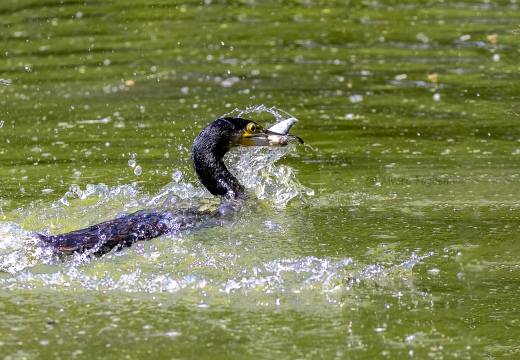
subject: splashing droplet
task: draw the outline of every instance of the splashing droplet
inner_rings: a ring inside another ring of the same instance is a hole
[[[182,177],[182,172],[179,170],[175,170],[172,174],[172,179],[176,182],[178,183],[181,179]]]

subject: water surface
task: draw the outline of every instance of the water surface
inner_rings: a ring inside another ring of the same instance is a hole
[[[519,247],[519,115],[520,13],[515,1],[457,2],[317,2],[191,2],[176,4],[138,1],[99,3],[8,1],[0,5],[3,44],[0,66],[0,177],[0,356],[7,358],[249,358],[253,359],[496,358],[518,357],[520,277]],[[276,122],[275,113],[300,119],[292,130],[311,146],[292,146],[286,149],[236,150],[229,155],[228,165],[248,188],[254,200],[219,224],[165,236],[103,257],[76,256],[60,257],[39,246],[31,231],[65,232],[168,201],[171,206],[210,200],[191,170],[190,151],[193,139],[208,122],[227,113],[236,114],[235,108],[250,110],[247,116],[263,124]],[[279,110],[250,112],[259,108]]]

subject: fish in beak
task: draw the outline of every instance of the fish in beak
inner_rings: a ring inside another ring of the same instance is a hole
[[[297,141],[303,144],[304,142],[300,137],[286,133],[275,132],[269,129],[265,129],[258,124],[251,121],[247,125],[243,134],[240,140],[240,145],[245,146],[284,146],[288,145],[290,141]],[[283,124],[279,123],[272,127],[278,130],[285,131],[287,132],[294,122],[293,118],[285,121],[291,121],[291,124]]]

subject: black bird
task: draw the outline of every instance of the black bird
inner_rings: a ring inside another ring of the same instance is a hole
[[[148,240],[173,231],[189,229],[204,221],[219,216],[219,210],[200,210],[196,208],[190,208],[167,211],[161,209],[140,211],[123,217],[104,222],[82,229],[58,235],[47,235],[36,233],[45,245],[51,247],[55,252],[68,254],[90,250],[94,254],[103,254],[114,248],[120,249],[129,246],[138,241]],[[223,157],[231,148],[241,146],[286,146],[291,139],[303,143],[302,139],[297,136],[277,133],[264,129],[258,124],[252,121],[240,118],[220,118],[207,125],[194,141],[192,152],[192,161],[195,172],[201,182],[211,194],[222,198],[239,202],[248,198],[245,189],[240,183],[229,171],[224,164]]]

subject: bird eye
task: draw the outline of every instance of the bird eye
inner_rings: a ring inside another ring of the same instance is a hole
[[[260,129],[260,127],[254,123],[249,123],[246,128],[248,132],[253,133],[255,133],[259,131]]]

